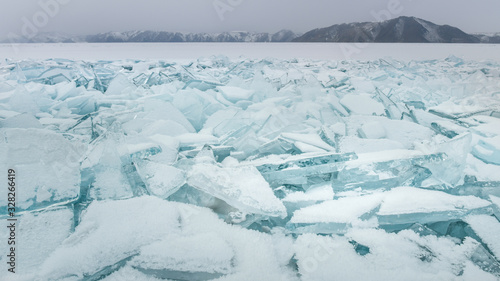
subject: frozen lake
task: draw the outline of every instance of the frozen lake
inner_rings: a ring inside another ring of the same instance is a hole
[[[247,58],[261,58],[270,57],[283,59],[300,58],[319,60],[371,60],[386,57],[402,60],[413,60],[442,59],[452,55],[469,60],[491,60],[500,61],[500,45],[496,44],[416,44],[354,43],[106,43],[94,44],[90,43],[58,44],[0,44],[0,58],[21,59],[31,58],[38,59],[63,58],[77,60],[110,60],[133,59],[148,59],[191,60],[196,58],[222,54],[232,58],[243,56]]]
[[[140,280],[284,280],[291,281],[354,280],[427,280],[494,281],[500,279],[500,45],[412,44],[268,44],[238,43],[126,44],[33,44],[0,46],[0,165],[5,186],[0,189],[0,237],[16,236],[16,252],[4,241],[0,243],[0,253],[14,253],[17,259],[15,280]],[[0,254],[0,273],[12,266],[9,254]],[[4,227],[14,214],[20,227]],[[228,57],[209,57],[220,53]]]

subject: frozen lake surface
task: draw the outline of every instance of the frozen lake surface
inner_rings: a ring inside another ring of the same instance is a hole
[[[0,47],[0,170],[3,174],[0,195],[0,276],[4,277],[11,266],[7,253],[16,252],[16,273],[5,280],[109,281],[194,280],[274,281],[371,280],[427,280],[494,281],[500,278],[500,59],[499,45],[367,44],[166,44],[32,44]],[[15,231],[4,226],[11,216],[17,218]],[[6,241],[14,233],[17,248],[12,251]],[[15,197],[16,208],[13,214],[8,204]]]
[[[106,60],[141,59],[190,60],[213,55],[224,55],[234,59],[240,56],[248,58],[261,58],[270,57],[283,59],[300,58],[319,60],[370,60],[387,57],[403,60],[443,59],[450,55],[466,59],[500,61],[500,45],[496,44],[412,44],[356,43],[128,43],[124,44],[116,43],[103,44],[81,43],[71,44],[0,44],[0,58],[24,59],[29,58],[38,59],[63,58],[77,60]]]

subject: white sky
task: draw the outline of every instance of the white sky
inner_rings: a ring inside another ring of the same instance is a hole
[[[4,37],[11,32],[22,35],[23,31],[31,32],[30,23],[34,26],[37,32],[58,32],[81,35],[112,31],[143,30],[156,30],[190,32],[218,32],[240,30],[263,32],[275,32],[282,29],[290,29],[297,32],[305,32],[315,28],[328,26],[339,23],[362,21],[376,21],[374,14],[387,15],[393,18],[402,15],[419,17],[440,24],[447,24],[458,27],[467,32],[500,32],[500,0],[494,0],[350,0],[215,0],[51,0],[0,0],[0,37]],[[56,4],[58,6],[46,13],[40,3]],[[219,14],[214,6],[219,6]]]

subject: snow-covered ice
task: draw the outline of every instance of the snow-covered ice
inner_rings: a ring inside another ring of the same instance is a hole
[[[290,58],[297,50],[288,49],[280,56],[274,44],[269,49],[275,58],[224,56],[187,59],[180,53],[170,59],[152,59],[165,53],[157,45],[145,46],[145,58],[131,59],[118,58],[128,51],[120,44],[114,57],[106,44],[95,47],[111,55],[105,60],[67,52],[67,59],[41,58],[58,49],[35,52],[40,45],[18,46],[23,55],[0,61],[0,168],[16,170],[17,272],[6,280],[314,280],[500,280],[500,60],[490,50],[496,46],[455,46],[470,56],[415,59],[380,58],[380,44],[354,60],[300,55]],[[2,280],[7,270],[7,226],[0,227],[0,268]],[[0,194],[0,220],[7,222],[8,189],[2,187]],[[314,45],[324,52],[340,45]],[[181,47],[196,51],[201,46],[185,44]],[[409,51],[419,48],[429,50],[429,46],[409,45]],[[486,52],[471,54],[471,48],[481,48]],[[39,55],[38,59],[25,59],[29,54]]]

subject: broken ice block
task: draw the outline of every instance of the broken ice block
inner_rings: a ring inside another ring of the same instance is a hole
[[[378,122],[368,122],[364,124],[363,124],[359,130],[358,131],[359,136],[363,138],[370,139],[378,139],[385,138],[386,136],[385,128]]]
[[[476,157],[486,163],[491,164],[500,165],[500,136],[491,138],[479,140],[478,145],[474,146],[471,153]]]
[[[230,245],[219,236],[214,233],[203,233],[190,236],[181,235],[168,235],[161,240],[141,248],[140,253],[130,261],[130,265],[140,271],[161,279],[184,280],[206,280],[221,277],[233,271],[234,252]]]
[[[387,151],[359,154],[359,158],[352,161],[348,161],[344,167],[343,166],[332,180],[333,189],[337,191],[360,188],[367,189],[376,189],[380,188],[389,189],[393,187],[404,185],[415,186],[420,186],[422,182],[432,176],[433,170],[427,167],[437,164],[442,165],[447,158],[444,153],[428,154],[422,154],[415,151],[403,150],[389,150]]]
[[[208,90],[217,88],[222,86],[222,84],[214,81],[208,81],[196,79],[192,79],[192,80],[187,81],[185,87],[182,89],[192,88],[197,89],[201,91],[206,91]]]
[[[259,147],[259,151],[260,155],[264,155],[275,154],[277,155],[282,154],[296,154],[300,153],[298,152],[296,147],[294,147],[293,143],[282,138],[277,138],[273,140],[263,144]]]
[[[117,150],[122,158],[132,161],[142,159],[147,159],[162,152],[161,146],[153,142],[137,142],[133,143],[128,143],[117,146]]]
[[[384,106],[380,103],[372,99],[371,95],[367,94],[348,94],[343,97],[339,102],[347,109],[349,113],[353,114],[368,115],[385,115],[385,110]]]
[[[0,132],[0,165],[5,172],[12,168],[15,172],[15,183],[22,191],[16,193],[16,211],[35,210],[55,204],[67,203],[78,199],[80,188],[80,176],[79,165],[81,153],[79,146],[73,144],[61,135],[47,130],[35,129],[2,128]],[[4,196],[0,197],[0,206],[5,206],[0,209],[0,215],[7,213],[7,197],[5,191]]]
[[[487,246],[491,251],[497,258],[497,260],[500,255],[500,223],[497,218],[493,216],[485,215],[472,215],[465,218],[465,222],[467,222],[475,232]]]
[[[431,123],[431,127],[437,132],[449,138],[453,138],[467,131],[466,128],[462,127],[451,122],[446,120],[438,120]]]
[[[436,134],[432,130],[416,123],[404,120],[392,120],[382,116],[362,116],[356,115],[349,118],[346,123],[349,135],[353,135],[357,134],[362,137],[377,139],[388,139],[399,143],[408,149],[413,149],[416,144],[431,138]]]
[[[3,120],[0,120],[0,128],[30,128],[41,129],[43,128],[39,120],[32,115],[30,114],[24,113],[26,114],[19,114],[15,116],[7,118]]]
[[[165,102],[160,100],[154,99],[147,99],[144,105],[144,111],[145,113],[144,118],[156,120],[171,120],[181,125],[190,133],[194,133],[196,131],[192,125],[182,113],[169,102]]]
[[[232,147],[230,146],[210,146],[212,151],[213,151],[214,157],[217,162],[222,162],[222,161],[232,154],[230,153],[236,150]],[[197,149],[187,150],[183,151],[181,154],[188,158],[193,158],[197,156],[202,149],[203,148],[195,148]]]
[[[306,184],[309,177],[320,176],[331,177],[331,174],[339,170],[345,165],[343,162],[354,159],[358,156],[352,153],[343,154],[331,153],[305,153],[293,156],[285,155],[273,155],[247,162],[257,167],[265,179],[274,187],[284,184]]]
[[[175,137],[179,142],[180,150],[181,151],[189,150],[202,147],[205,145],[214,145],[219,144],[219,139],[212,135],[206,134],[186,133],[188,134],[185,134],[179,135]]]
[[[157,196],[161,198],[168,198],[172,194],[176,192],[185,182],[185,175],[183,171],[169,165],[148,161],[145,161],[137,163],[138,172],[141,177],[142,181],[146,184],[149,194]]]
[[[58,280],[70,275],[77,276],[81,279],[92,276],[98,273],[107,275],[121,266],[132,257],[140,253],[140,248],[161,237],[179,233],[179,212],[174,205],[155,197],[142,197],[128,200],[116,201],[94,201],[87,209],[74,233],[70,236],[45,260],[38,274],[45,280]]]
[[[333,199],[334,193],[331,187],[331,184],[328,183],[312,186],[304,192],[300,191],[287,194],[281,201],[289,203],[308,202],[312,202],[325,201]]]
[[[237,87],[229,86],[219,86],[218,89],[221,92],[225,99],[234,103],[240,100],[249,100],[252,96],[255,93],[251,90],[248,90]]]
[[[282,133],[281,137],[285,140],[293,142],[295,143],[293,144],[303,152],[314,152],[331,151],[335,151],[335,148],[324,142],[318,135],[314,134],[306,134],[286,133]],[[304,146],[310,146],[312,151],[304,151]]]
[[[325,234],[336,233],[343,233],[354,224],[361,224],[361,220],[366,220],[373,216],[373,212],[381,203],[384,198],[384,193],[376,193],[374,194],[361,196],[340,198],[340,199],[326,201],[322,203],[300,209],[294,212],[293,216],[286,226],[289,231],[295,233],[321,233]],[[371,222],[372,226],[377,226],[375,225]]]
[[[0,256],[0,268],[3,272],[7,272],[8,261],[6,256],[10,251],[6,250],[12,246],[16,249],[17,260],[15,268],[16,275],[27,276],[37,276],[41,265],[47,258],[70,234],[73,228],[74,222],[74,214],[72,209],[67,207],[57,207],[33,212],[26,212],[16,217],[17,221],[13,222],[16,226],[15,231],[18,235],[14,237],[15,244],[10,244],[4,243],[0,244],[0,251],[7,254]],[[7,237],[11,236],[6,232],[11,230],[5,226],[0,229],[0,237]]]
[[[469,214],[492,214],[491,203],[485,200],[472,196],[455,196],[439,191],[435,191],[409,187],[400,187],[387,192],[378,212],[377,217],[380,225],[416,223],[417,222],[422,224],[431,222],[444,221],[461,218]]]
[[[458,195],[471,195],[479,197],[483,199],[488,199],[492,195],[500,196],[500,181],[478,181],[476,177],[472,176],[466,176],[463,185],[458,186],[451,190],[451,194]]]
[[[384,105],[386,114],[388,118],[395,120],[401,120],[403,117],[403,113],[407,113],[404,108],[404,107],[399,104],[395,103],[390,97],[391,92],[387,95],[378,89],[376,89],[376,91],[378,95],[378,97]]]
[[[129,198],[134,195],[134,187],[129,182],[125,168],[130,166],[128,160],[123,166],[120,153],[118,150],[117,140],[113,139],[116,136],[112,136],[99,142],[93,147],[91,149],[82,164],[82,169],[91,169],[93,176],[91,180],[92,184],[89,192],[90,198],[99,200],[110,199],[120,199]]]
[[[266,173],[283,170],[296,167],[297,168],[301,168],[332,163],[343,162],[351,160],[357,159],[356,154],[352,153],[343,154],[333,153],[303,153],[305,154],[293,155],[273,155],[250,161],[248,163],[256,166],[259,171],[263,173]]]
[[[310,186],[306,191],[298,190],[292,190],[292,191],[284,186],[280,188],[275,189],[275,193],[280,197],[283,203],[287,209],[288,215],[291,215],[296,210],[309,206],[313,205],[317,203],[325,201],[332,200],[334,196],[334,192],[330,183],[322,183]]]
[[[222,167],[215,163],[202,163],[195,163],[187,173],[187,183],[194,187],[220,199],[244,212],[259,214],[277,217],[286,217],[286,210],[282,203],[274,195],[269,185],[255,168],[251,166],[231,167]]]

